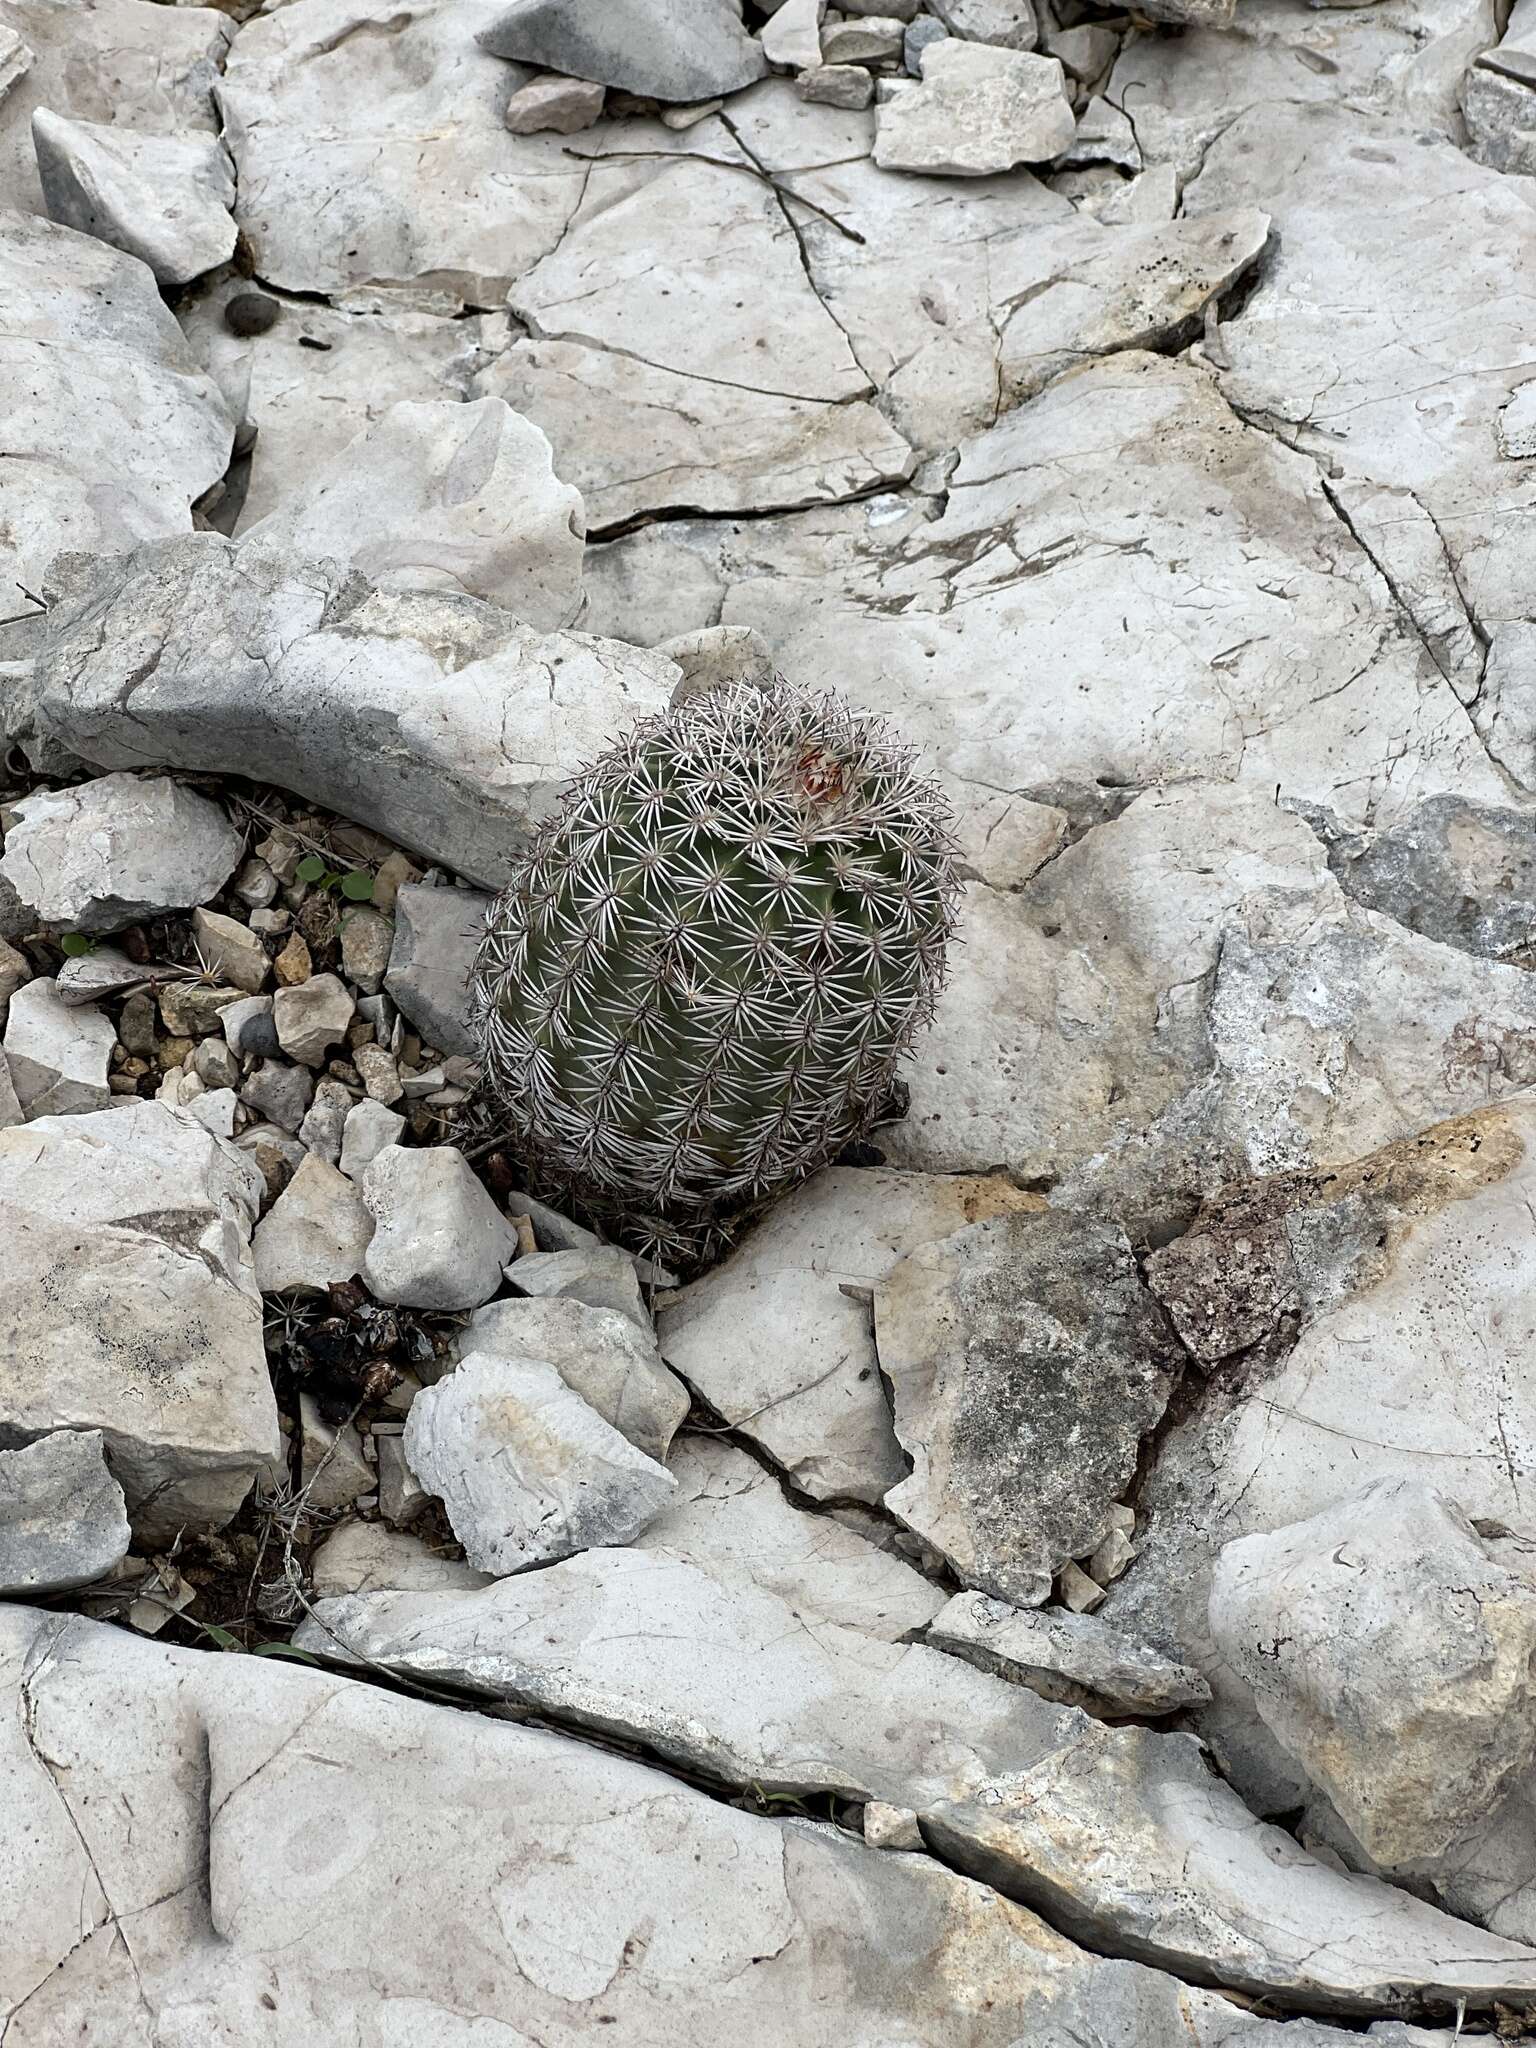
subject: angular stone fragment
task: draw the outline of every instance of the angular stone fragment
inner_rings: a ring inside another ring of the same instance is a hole
[[[1519,386],[1500,414],[1496,431],[1500,453],[1508,460],[1523,460],[1536,456],[1536,379]]]
[[[877,114],[873,159],[882,169],[970,177],[1005,171],[1021,163],[1040,163],[1060,155],[1072,142],[1076,126],[1058,60],[951,38],[928,45],[922,52],[922,83],[883,103]]]
[[[108,1018],[92,1007],[67,1005],[60,997],[53,979],[37,976],[15,992],[10,1001],[3,1045],[11,1083],[22,1113],[29,1118],[67,1116],[106,1108],[109,1099],[108,1070],[116,1035]]]
[[[1038,29],[1032,0],[935,0],[933,11],[951,35],[983,44],[1022,51],[1032,51],[1036,45]]]
[[[475,1309],[499,1289],[503,1267],[513,1258],[517,1237],[459,1151],[451,1147],[409,1148],[393,1145],[379,1151],[362,1177],[363,1198],[377,1225],[364,1261],[364,1279],[381,1301],[442,1310]]]
[[[242,530],[242,544],[337,560],[356,569],[380,589],[435,590],[486,599],[537,630],[554,629],[570,623],[580,609],[585,517],[579,492],[555,475],[545,433],[496,397],[471,401],[396,402],[327,462],[317,464],[277,510]]]
[[[1123,1233],[1068,1213],[999,1217],[912,1252],[875,1287],[875,1319],[880,1368],[894,1390],[896,1432],[913,1461],[913,1474],[886,1492],[886,1506],[951,1562],[963,1583],[1026,1607],[1043,1603],[1060,1566],[1095,1549],[1110,1527],[1110,1512],[1134,1473],[1140,1439],[1160,1419],[1171,1389],[1177,1349],[1161,1309],[1144,1288]]]
[[[260,1116],[287,1132],[297,1133],[310,1107],[314,1092],[313,1076],[305,1069],[276,1058],[261,1058],[239,1089],[240,1099]]]
[[[495,55],[675,104],[698,101],[743,88],[764,75],[767,65],[762,50],[742,26],[739,8],[729,0],[609,0],[599,12],[574,0],[518,0],[478,37],[483,47]]]
[[[0,1451],[0,1594],[10,1598],[69,1590],[100,1578],[127,1553],[130,1537],[122,1490],[104,1462],[102,1434],[93,1430],[59,1430],[16,1449]]]
[[[62,1427],[100,1429],[139,1538],[163,1545],[180,1529],[218,1526],[233,1514],[259,1471],[279,1457],[277,1415],[262,1343],[262,1310],[250,1263],[250,1234],[261,1189],[258,1173],[241,1155],[163,1105],[139,1101],[100,1114],[46,1119],[0,1134],[0,1239],[7,1247],[6,1284],[0,1291],[0,1344],[7,1362],[0,1393],[0,1439],[17,1444]]]
[[[39,790],[15,804],[15,822],[6,835],[0,872],[39,920],[89,932],[112,932],[152,916],[203,902],[223,888],[240,857],[243,842],[220,806],[167,777],[140,777],[120,772],[58,790]]]
[[[44,205],[52,219],[144,261],[163,287],[178,288],[229,260],[238,233],[230,211],[236,192],[228,158],[215,136],[149,135],[124,127],[73,121],[40,107],[31,119]]]
[[[821,63],[820,24],[825,8],[825,0],[783,0],[760,31],[760,41],[769,63],[777,69],[802,72]]]
[[[375,1223],[352,1181],[312,1150],[262,1221],[257,1225],[253,1241],[256,1282],[264,1293],[322,1292],[329,1283],[352,1279],[360,1272]]]
[[[1414,932],[1480,957],[1528,967],[1536,963],[1536,821],[1527,812],[1467,800],[1450,792],[1425,799],[1378,832],[1344,840],[1330,850],[1330,864],[1349,897]]]
[[[905,25],[893,16],[866,15],[842,21],[827,23],[821,33],[821,59],[829,66],[878,64],[899,59],[902,52]]]
[[[191,921],[194,940],[210,969],[222,981],[253,995],[265,985],[270,969],[268,955],[259,938],[249,926],[230,916],[200,907],[193,912]]]
[[[687,1390],[663,1364],[648,1330],[642,1334],[631,1318],[609,1307],[589,1305],[578,1299],[496,1300],[471,1315],[459,1340],[459,1353],[534,1360],[551,1364],[568,1386],[610,1425],[657,1462],[665,1462],[675,1433],[691,1405]]]
[[[285,1053],[314,1069],[323,1065],[330,1049],[343,1038],[355,1013],[355,1000],[345,985],[335,974],[323,974],[310,977],[297,985],[279,988],[273,1000],[273,1023],[279,1043]]]
[[[664,1467],[640,1451],[571,1390],[552,1364],[473,1351],[452,1373],[416,1397],[405,1430],[405,1451],[411,1470],[426,1489],[440,1498],[471,1565],[501,1576],[596,1546],[627,1544],[672,1496],[676,1485]]]
[[[505,111],[505,125],[510,133],[521,135],[540,132],[575,133],[593,126],[601,116],[605,97],[604,86],[554,74],[532,78],[509,95]]]
[[[315,1599],[378,1590],[426,1591],[453,1588],[471,1589],[490,1583],[489,1576],[454,1558],[436,1553],[420,1538],[380,1523],[354,1520],[341,1523],[315,1547],[310,1560],[310,1580]]]
[[[849,110],[860,110],[872,104],[875,90],[874,78],[868,70],[857,65],[815,65],[800,73],[794,82],[797,94],[803,101]]]
[[[1481,65],[1469,69],[1462,86],[1461,101],[1476,161],[1509,175],[1536,175],[1536,84]]]
[[[356,1429],[349,1424],[336,1424],[326,1421],[313,1394],[299,1394],[300,1450],[298,1490],[306,1506],[319,1516],[350,1507],[358,1498],[377,1489],[376,1471],[365,1459]]]
[[[640,1287],[635,1260],[621,1249],[605,1244],[569,1250],[520,1256],[508,1270],[508,1278],[521,1293],[538,1298],[569,1298],[592,1307],[616,1312],[649,1337],[652,1320]]]
[[[1163,1656],[1094,1616],[1057,1609],[1023,1609],[976,1592],[957,1593],[930,1621],[922,1640],[1053,1701],[1106,1716],[1157,1716],[1209,1701],[1211,1690],[1200,1674]]]
[[[354,1181],[360,1180],[373,1159],[386,1147],[397,1143],[405,1130],[405,1119],[377,1101],[369,1099],[354,1103],[346,1115],[339,1161],[341,1172]]]
[[[479,1046],[465,1016],[468,974],[482,938],[493,898],[479,891],[406,885],[398,889],[392,945],[383,986],[389,997],[427,1043],[448,1054],[472,1054]]]

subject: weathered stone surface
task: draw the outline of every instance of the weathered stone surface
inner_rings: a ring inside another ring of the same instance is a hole
[[[362,1176],[363,1199],[376,1225],[364,1262],[364,1280],[379,1300],[433,1309],[458,1310],[478,1307],[498,1290],[504,1265],[513,1257],[517,1237],[458,1149],[451,1147],[407,1148],[396,1145],[380,1150]]]
[[[1468,72],[1462,86],[1461,102],[1476,160],[1498,171],[1515,175],[1536,175],[1536,89],[1531,82],[1479,64]]]
[[[802,506],[809,501],[840,498],[907,477],[916,459],[910,445],[870,404],[747,389],[660,366],[622,360],[608,349],[557,339],[517,341],[477,378],[477,388],[503,399],[548,434],[561,475],[580,489],[593,528],[612,526],[646,512],[680,507],[714,513]]]
[[[233,1514],[260,1469],[280,1455],[277,1416],[262,1345],[261,1301],[251,1272],[250,1235],[260,1192],[259,1175],[239,1154],[161,1104],[137,1102],[99,1114],[45,1119],[0,1134],[0,1236],[8,1247],[6,1285],[0,1293],[0,1339],[7,1362],[0,1402],[0,1435],[14,1445],[62,1427],[100,1430],[140,1539],[168,1542],[180,1528],[219,1525]]]
[[[219,805],[166,777],[113,774],[55,791],[41,790],[20,800],[0,858],[0,872],[39,920],[93,933],[117,930],[147,917],[200,903],[224,886],[241,856],[242,840]]]
[[[662,1355],[733,1427],[756,1443],[810,1496],[879,1500],[905,1469],[880,1384],[868,1304],[841,1293],[843,1283],[868,1290],[915,1246],[988,1216],[1041,1205],[1000,1178],[936,1177],[834,1166],[783,1198],[722,1265],[656,1308]]]
[[[109,1061],[116,1034],[109,1020],[93,1007],[69,1005],[60,998],[54,980],[38,976],[11,995],[3,1043],[10,1083],[22,1113],[28,1118],[57,1117],[104,1109],[111,1099],[108,1084]]]
[[[348,1508],[361,1497],[377,1490],[376,1470],[365,1459],[357,1430],[348,1423],[334,1424],[325,1420],[313,1395],[301,1392],[298,1402],[300,1431],[298,1488],[307,1508],[320,1515]]]
[[[228,260],[234,248],[237,231],[230,210],[236,193],[228,159],[215,136],[151,135],[126,128],[69,120],[41,106],[32,116],[32,132],[45,208],[52,219],[146,262],[162,287],[179,287]]]
[[[293,1058],[312,1068],[322,1067],[331,1048],[343,1038],[355,1014],[355,1000],[347,986],[335,974],[319,974],[294,985],[279,987],[273,1001],[273,1024],[281,1049]]]
[[[1056,1609],[1022,1609],[980,1593],[958,1593],[929,1621],[923,1641],[1030,1690],[1047,1700],[1113,1716],[1157,1716],[1209,1701],[1211,1690],[1199,1673],[1170,1660],[1093,1615]]]
[[[316,1599],[380,1590],[424,1591],[451,1588],[473,1589],[491,1583],[490,1576],[455,1558],[438,1554],[417,1536],[379,1523],[353,1520],[341,1523],[316,1546],[310,1561],[311,1588]]]
[[[0,577],[12,592],[17,581],[35,590],[52,557],[63,549],[127,549],[140,539],[189,530],[191,502],[219,479],[228,460],[233,428],[213,382],[198,369],[146,266],[104,244],[39,217],[0,214],[0,296],[7,306],[7,330],[0,342],[0,393],[8,423],[7,494],[26,506],[26,519],[9,525],[0,548]]]
[[[397,1143],[405,1130],[405,1119],[379,1102],[366,1099],[353,1104],[346,1116],[339,1160],[340,1170],[350,1179],[359,1180],[378,1153],[386,1147]]]
[[[106,1574],[127,1552],[130,1539],[123,1492],[104,1461],[101,1433],[91,1430],[59,1430],[12,1450],[0,1451],[0,1592],[9,1597],[43,1594],[86,1585]]]
[[[922,82],[882,104],[877,112],[874,157],[881,169],[956,176],[981,176],[1055,158],[1071,144],[1076,128],[1059,61],[951,38],[929,44],[921,54]]]
[[[874,98],[875,86],[872,74],[864,68],[853,65],[824,65],[818,64],[800,73],[795,82],[797,94],[802,100],[846,110],[858,110],[869,106]]]
[[[1135,1469],[1140,1438],[1160,1419],[1170,1394],[1177,1349],[1161,1310],[1142,1285],[1129,1245],[1121,1232],[1068,1214],[1000,1216],[913,1251],[875,1287],[875,1320],[880,1369],[894,1391],[896,1433],[913,1462],[912,1474],[886,1492],[885,1505],[950,1561],[965,1584],[1028,1607],[1043,1603],[1062,1564],[1093,1552],[1110,1529],[1109,1507],[1118,1502]]]
[[[1038,31],[1032,0],[935,0],[934,12],[950,34],[984,44],[1024,51],[1035,49]]]
[[[0,1656],[6,1676],[4,1771],[19,1900],[0,1948],[0,2011],[27,2003],[13,2033],[63,2034],[83,2011],[123,2041],[147,2023],[219,2025],[249,2048],[319,2048],[361,2025],[387,2044],[513,2043],[610,2022],[617,2039],[677,2048],[776,2048],[798,2036],[810,2047],[926,2035],[953,2048],[1000,2048],[1053,2036],[1156,2048],[1345,2048],[1360,2037],[1301,2019],[1282,2028],[1142,1966],[1083,1953],[1023,1909],[923,1858],[874,1853],[839,1831],[747,1813],[604,1751],[267,1660],[244,1660],[238,1688],[223,1658],[131,1640],[101,1625],[14,1608],[0,1616]],[[369,1847],[306,1863],[301,1843]],[[1380,2048],[1450,2042],[1390,2028]],[[422,1911],[422,1870],[433,1872],[434,1909]],[[134,1932],[131,1965],[117,1928],[122,1914]]]
[[[304,1068],[276,1058],[261,1058],[238,1090],[241,1100],[260,1116],[285,1131],[297,1133],[310,1108],[314,1094],[314,1077]]]
[[[383,987],[397,1007],[429,1044],[448,1054],[473,1054],[479,1047],[465,1017],[468,976],[493,899],[483,892],[405,884],[397,893],[393,941]]]
[[[663,1363],[648,1329],[642,1334],[631,1318],[608,1307],[589,1305],[578,1299],[500,1300],[480,1308],[467,1322],[458,1342],[459,1353],[541,1361],[553,1366],[567,1385],[607,1422],[654,1460],[665,1463],[675,1432],[688,1414],[689,1393]]]
[[[220,981],[253,994],[263,988],[270,971],[269,958],[260,938],[249,926],[230,916],[200,907],[193,910],[191,922],[195,944],[210,970]]]
[[[331,1282],[351,1279],[360,1272],[374,1229],[373,1219],[352,1181],[312,1150],[253,1234],[254,1265],[257,1284],[265,1294],[290,1291],[321,1292]]]
[[[676,1491],[667,1469],[638,1449],[572,1389],[551,1363],[471,1350],[452,1373],[417,1395],[406,1423],[405,1456],[418,1481],[441,1501],[472,1566],[498,1575],[519,1572],[593,1546],[629,1543]]]
[[[521,1293],[537,1298],[569,1298],[586,1305],[615,1312],[648,1337],[652,1321],[640,1285],[634,1258],[617,1247],[598,1244],[561,1251],[520,1256],[508,1270],[508,1278]]]
[[[245,542],[348,563],[381,589],[431,589],[486,599],[535,629],[555,629],[570,623],[580,609],[585,518],[579,493],[555,474],[545,433],[496,397],[467,402],[396,402],[349,445],[310,470],[303,485],[266,517],[242,529]]]
[[[818,66],[821,62],[820,24],[825,10],[825,0],[783,0],[763,26],[759,38],[769,63],[778,70],[801,71]]]
[[[1267,1727],[1332,1803],[1374,1866],[1436,1872],[1456,1844],[1482,1833],[1503,1799],[1536,1763],[1536,1583],[1494,1559],[1454,1502],[1419,1477],[1380,1480],[1307,1520],[1226,1544],[1217,1561],[1210,1597],[1211,1629],[1220,1654],[1251,1690]]]
[[[737,1446],[703,1434],[678,1439],[667,1460],[679,1493],[635,1541],[635,1548],[681,1556],[721,1579],[742,1579],[777,1596],[802,1617],[812,1616],[890,1643],[901,1642],[944,1608],[945,1594],[894,1551],[877,1545],[844,1518],[792,1506],[775,1476]]]
[[[744,29],[734,0],[612,0],[598,13],[575,0],[516,0],[478,38],[495,55],[669,102],[695,102],[741,89],[763,76],[767,67],[763,51]]]
[[[589,128],[601,117],[606,90],[600,85],[551,73],[530,79],[510,94],[505,109],[505,125],[510,133],[521,135],[547,131],[569,134]]]
[[[823,61],[830,66],[879,64],[900,59],[903,50],[904,24],[893,15],[875,14],[825,23],[821,35],[821,53]]]
[[[241,773],[258,757],[267,775],[473,877],[498,883],[568,774],[605,740],[615,720],[666,704],[677,672],[657,656],[573,634],[540,635],[488,603],[440,593],[385,592],[344,584],[340,571],[204,534],[111,559],[70,563],[21,712],[35,733],[111,768],[141,762]],[[123,693],[131,687],[133,718],[121,716]]]

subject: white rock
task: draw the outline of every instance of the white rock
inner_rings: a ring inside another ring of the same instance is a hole
[[[936,0],[933,11],[952,35],[985,44],[1024,51],[1035,49],[1038,31],[1032,0]]]
[[[434,1552],[419,1538],[379,1523],[353,1520],[342,1522],[315,1547],[310,1560],[310,1582],[315,1599],[376,1590],[437,1590],[456,1587],[470,1589],[490,1583],[490,1578],[463,1562]]]
[[[375,1469],[365,1459],[356,1429],[349,1424],[334,1425],[324,1420],[314,1396],[302,1391],[299,1396],[300,1447],[299,1492],[307,1508],[320,1515],[349,1507],[376,1487]]]
[[[1510,460],[1525,459],[1536,455],[1536,379],[1519,386],[1500,413],[1496,432],[1500,453]]]
[[[23,1114],[29,1118],[65,1116],[104,1109],[111,1099],[107,1076],[116,1034],[110,1021],[96,1009],[64,1004],[51,978],[36,977],[12,995],[3,1043],[10,1081]]]
[[[458,1150],[451,1147],[407,1148],[396,1145],[380,1150],[364,1173],[361,1193],[376,1226],[364,1263],[364,1281],[380,1301],[441,1310],[474,1309],[495,1293],[516,1246],[516,1235]]]
[[[825,0],[783,0],[760,31],[760,41],[769,63],[777,69],[802,72],[821,63],[820,23],[825,10]]]
[[[524,1295],[541,1298],[569,1298],[592,1307],[614,1311],[649,1337],[652,1325],[633,1257],[615,1246],[598,1245],[562,1251],[522,1255],[509,1266],[507,1278]]]
[[[320,1080],[298,1126],[298,1137],[311,1151],[333,1166],[339,1163],[346,1120],[354,1105],[354,1097],[346,1085],[333,1078]]]
[[[668,102],[693,102],[741,89],[763,75],[766,65],[762,51],[747,34],[733,0],[613,0],[597,15],[578,0],[515,0],[480,37],[483,46],[497,55]]]
[[[1468,71],[1462,89],[1462,105],[1476,160],[1504,174],[1536,175],[1536,90],[1530,82],[1481,65]]]
[[[267,545],[350,564],[382,589],[432,589],[488,599],[535,629],[554,629],[570,623],[580,609],[585,518],[579,492],[555,476],[545,433],[496,397],[469,402],[394,403],[352,443],[311,471],[305,485],[265,518],[242,529],[245,545]]]
[[[239,1108],[239,1098],[232,1088],[205,1089],[192,1102],[184,1104],[188,1114],[205,1130],[215,1137],[233,1139]]]
[[[364,1099],[353,1104],[346,1116],[339,1161],[341,1172],[351,1180],[358,1181],[380,1151],[399,1142],[406,1128],[405,1119],[376,1100]]]
[[[466,1019],[468,973],[482,938],[493,899],[483,892],[408,884],[398,890],[392,945],[383,985],[387,994],[427,1043],[450,1055],[478,1052],[478,1043]]]
[[[120,772],[54,791],[40,790],[15,804],[15,822],[6,835],[0,873],[40,920],[90,932],[110,931],[202,901],[220,891],[239,861],[243,843],[221,806],[166,777],[140,777]]]
[[[238,233],[230,211],[236,192],[228,158],[215,136],[146,135],[128,128],[73,121],[40,106],[31,119],[43,199],[50,218],[146,262],[162,287],[180,287],[229,259]]]
[[[956,1594],[930,1621],[922,1640],[1053,1701],[1116,1717],[1161,1715],[1210,1700],[1210,1688],[1200,1674],[1167,1658],[1092,1615],[1055,1608],[1028,1610],[978,1593]]]
[[[828,65],[869,64],[898,60],[903,52],[904,24],[892,16],[866,15],[826,24],[821,33],[821,60]]]
[[[662,1355],[733,1428],[757,1444],[811,1497],[878,1501],[906,1470],[880,1383],[868,1303],[841,1293],[843,1283],[867,1290],[886,1275],[903,1254],[972,1220],[1040,1204],[1002,1179],[928,1176],[834,1166],[781,1200],[721,1265],[656,1308]]]
[[[309,1067],[322,1067],[331,1048],[343,1038],[355,1014],[355,998],[336,974],[327,974],[314,975],[297,985],[280,987],[273,998],[273,1023],[282,1050]]]
[[[1076,126],[1058,60],[949,38],[923,48],[921,84],[884,103],[877,112],[874,157],[880,168],[952,176],[982,176],[1028,162],[1042,162],[1060,155],[1072,142]]]
[[[574,634],[540,635],[489,604],[439,593],[372,592],[340,581],[340,571],[204,535],[116,559],[76,564],[49,617],[55,636],[33,670],[23,712],[36,731],[115,768],[149,750],[169,765],[241,774],[259,754],[266,775],[471,877],[495,883],[508,878],[532,825],[577,765],[607,741],[614,721],[664,707],[678,676],[672,664],[639,650]],[[142,663],[149,671],[133,685],[133,720],[108,716]]]
[[[925,1847],[917,1815],[910,1809],[873,1800],[866,1803],[863,1812],[863,1833],[865,1841],[872,1848],[896,1851],[920,1851]]]
[[[330,1282],[350,1280],[361,1271],[375,1222],[353,1183],[317,1153],[311,1151],[254,1232],[253,1245],[256,1281],[264,1293],[322,1292]]]
[[[676,1491],[666,1468],[640,1451],[573,1392],[552,1365],[525,1357],[514,1359],[481,1352],[464,1357],[455,1372],[418,1394],[407,1421],[404,1440],[407,1462],[421,1485],[441,1499],[471,1565],[498,1574],[513,1573],[594,1546],[629,1543]]]
[[[100,1429],[140,1540],[168,1543],[180,1528],[214,1527],[232,1516],[259,1471],[279,1458],[277,1415],[262,1343],[262,1313],[248,1249],[262,1183],[253,1165],[185,1118],[160,1105],[138,1101],[100,1114],[43,1120],[0,1134],[0,1236],[9,1248],[6,1286],[0,1293],[0,1340],[7,1362],[0,1402],[0,1434],[14,1444],[62,1427]]]
[[[376,1430],[373,1434],[379,1480],[379,1510],[385,1522],[400,1530],[419,1515],[428,1503],[429,1496],[407,1465],[402,1437],[394,1434],[380,1434]]]
[[[509,95],[505,111],[505,125],[510,133],[521,135],[549,131],[567,135],[592,127],[602,116],[605,94],[604,86],[551,73],[530,79]]]
[[[459,1353],[538,1360],[552,1365],[569,1387],[614,1428],[654,1460],[665,1463],[675,1433],[687,1415],[691,1400],[686,1389],[662,1362],[647,1322],[643,1335],[630,1317],[607,1306],[588,1304],[578,1299],[551,1299],[494,1301],[475,1311],[458,1339]]]
[[[59,1430],[16,1449],[0,1451],[0,1592],[9,1597],[43,1594],[85,1585],[104,1576],[127,1553],[130,1537],[122,1490],[105,1463],[101,1433],[91,1430]]]

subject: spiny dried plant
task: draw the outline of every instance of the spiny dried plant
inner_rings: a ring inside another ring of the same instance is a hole
[[[899,1064],[930,1017],[943,978],[958,889],[948,801],[883,725],[830,694],[812,697],[782,685],[724,687],[641,722],[577,778],[492,913],[470,978],[471,1008],[483,1041],[486,1083],[529,1170],[633,1246],[694,1261],[762,1202],[828,1162],[888,1106]]]

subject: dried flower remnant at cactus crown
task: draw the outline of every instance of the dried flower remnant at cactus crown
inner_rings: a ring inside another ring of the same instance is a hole
[[[875,1121],[942,985],[958,890],[948,802],[881,722],[856,715],[834,694],[812,697],[780,684],[767,693],[745,685],[705,695],[641,723],[578,777],[492,914],[471,977],[472,1011],[484,1042],[486,1078],[529,1168],[636,1244],[696,1256],[737,1216],[814,1171]]]

